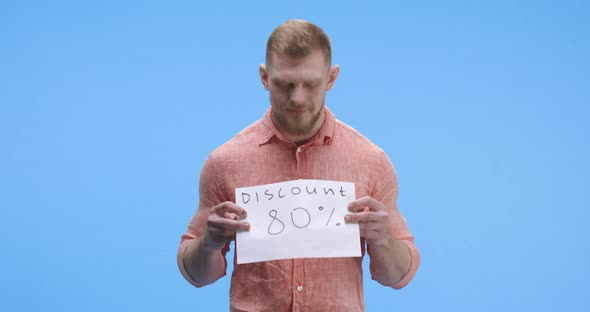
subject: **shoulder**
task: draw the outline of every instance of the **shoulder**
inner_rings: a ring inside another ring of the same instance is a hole
[[[381,157],[387,157],[384,151],[378,146],[369,139],[362,134],[357,130],[349,125],[337,119],[334,134],[336,140],[343,141],[347,145],[351,146],[355,150],[360,150],[371,155]]]
[[[257,146],[264,136],[264,128],[260,119],[244,128],[233,137],[211,152],[209,158],[217,162],[222,162],[236,156],[242,155],[250,150],[252,150]]]
[[[349,160],[348,170],[353,171],[353,176],[358,178],[355,181],[360,189],[364,189],[364,193],[362,192],[356,195],[363,194],[379,199],[384,197],[384,191],[394,191],[397,187],[397,180],[395,170],[388,156],[383,149],[378,146],[354,128],[343,122],[337,121],[334,133],[334,139],[333,143],[338,146],[336,151],[347,156],[344,158]]]

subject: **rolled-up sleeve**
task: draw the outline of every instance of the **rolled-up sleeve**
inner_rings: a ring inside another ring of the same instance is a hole
[[[408,285],[415,275],[418,269],[420,262],[420,254],[417,248],[413,242],[413,238],[411,239],[406,239],[402,240],[407,246],[410,252],[411,256],[411,265],[409,271],[397,282],[389,286],[393,287],[395,289],[400,289]]]
[[[205,163],[200,175],[199,186],[199,207],[191,219],[186,232],[182,235],[179,247],[177,253],[177,264],[182,275],[188,282],[197,287],[205,286],[205,284],[199,282],[188,273],[184,259],[184,255],[187,248],[193,240],[198,238],[203,234],[206,229],[209,212],[212,207],[220,203],[225,201],[224,197],[224,193],[219,182],[219,174],[216,169],[216,163],[211,155]],[[221,250],[225,264],[225,269],[223,274],[218,277],[219,278],[226,274],[227,266],[226,254],[229,249],[229,244],[225,244],[227,245]]]
[[[400,289],[409,284],[416,274],[420,263],[420,254],[414,242],[414,237],[411,233],[405,218],[402,215],[397,205],[398,193],[398,188],[397,175],[393,166],[387,155],[383,151],[380,165],[376,172],[377,177],[373,186],[373,197],[385,205],[388,211],[390,219],[390,230],[395,238],[405,243],[410,253],[411,259],[411,263],[410,268],[406,274],[397,282],[387,285],[395,289]],[[375,273],[383,270],[374,269],[374,263],[372,260],[370,266],[372,279],[377,280],[381,280]],[[370,245],[367,251],[371,254]]]

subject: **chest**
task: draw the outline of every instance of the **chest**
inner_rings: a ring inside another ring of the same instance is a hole
[[[224,167],[224,175],[222,180],[228,193],[228,197],[235,201],[233,192],[236,188],[281,182],[299,179],[308,179],[342,181],[355,183],[356,194],[357,198],[370,195],[370,183],[375,173],[375,160],[365,153],[359,153],[348,149],[335,146],[317,145],[287,148],[275,145],[268,145],[233,156]]]

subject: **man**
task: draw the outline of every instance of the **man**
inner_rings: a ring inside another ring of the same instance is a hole
[[[235,204],[235,188],[303,179],[333,180],[354,182],[357,200],[350,203],[345,221],[359,224],[363,256],[366,247],[370,257],[371,276],[381,284],[398,289],[407,285],[416,273],[421,258],[406,223],[397,207],[397,178],[393,167],[384,152],[352,128],[337,120],[325,104],[325,95],[333,86],[338,76],[339,65],[331,66],[331,47],[329,39],[320,28],[306,21],[290,20],[276,28],[267,42],[266,64],[260,65],[259,74],[264,88],[269,92],[271,105],[263,118],[246,128],[211,154],[201,171],[199,208],[193,217],[178,249],[178,264],[183,276],[192,284],[199,287],[212,283],[226,274],[227,263],[225,256],[237,231],[249,231],[250,225],[244,220],[246,211]],[[362,257],[338,258],[290,259],[237,265],[235,259],[230,292],[230,310],[236,311],[364,311]]]

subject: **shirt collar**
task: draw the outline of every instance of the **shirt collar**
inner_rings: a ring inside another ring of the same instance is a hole
[[[315,145],[321,145],[323,144],[328,145],[332,143],[336,122],[335,117],[328,107],[324,107],[326,115],[324,123],[316,135],[309,140]],[[271,118],[271,107],[265,113],[261,121],[261,134],[258,142],[259,146],[270,142],[272,138],[276,137],[278,139],[285,142],[290,142],[278,131]]]

